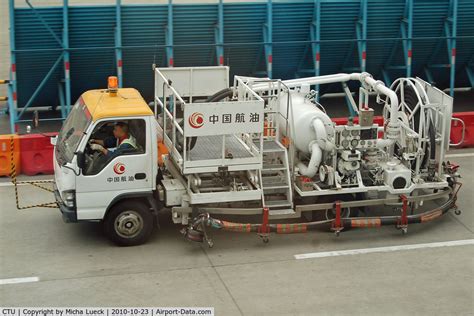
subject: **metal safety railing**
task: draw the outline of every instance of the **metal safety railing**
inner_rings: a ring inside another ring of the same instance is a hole
[[[216,164],[223,166],[229,164],[246,163],[261,164],[261,154],[263,150],[263,133],[234,133],[225,129],[217,130],[211,135],[200,137],[202,141],[202,146],[206,146],[204,139],[211,137],[212,146],[220,156],[213,157],[205,154],[200,157],[194,154],[191,156],[192,151],[196,140],[196,136],[186,134],[184,126],[184,113],[187,108],[191,109],[197,104],[211,104],[215,102],[206,102],[192,103],[188,102],[180,95],[173,84],[159,69],[155,69],[156,74],[162,83],[162,95],[155,95],[155,113],[157,113],[156,105],[160,107],[162,115],[158,118],[161,129],[159,130],[161,138],[169,150],[172,158],[185,173],[188,168],[210,167]],[[235,106],[252,103],[258,101],[264,103],[263,99],[242,81],[238,81],[235,91],[237,91],[235,100],[229,102],[235,103]],[[235,151],[235,146],[242,148],[249,153],[250,157],[229,157],[229,150],[228,146],[233,146]],[[218,101],[222,104],[228,101]]]
[[[52,180],[42,180],[20,181],[17,180],[17,170],[14,157],[15,146],[14,143],[14,138],[12,135],[10,138],[10,167],[11,171],[10,175],[11,181],[14,186],[15,198],[16,206],[18,210],[22,210],[34,208],[59,208],[57,201],[40,203],[29,205],[20,205],[20,201],[18,185],[31,185],[51,193],[54,193],[54,190],[43,185],[46,184],[52,184],[55,182]]]

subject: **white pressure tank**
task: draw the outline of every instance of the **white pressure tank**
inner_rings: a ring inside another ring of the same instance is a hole
[[[317,142],[322,150],[329,150],[333,148],[331,143],[327,138],[333,138],[334,134],[334,125],[330,118],[306,97],[307,93],[298,91],[290,90],[290,106],[288,110],[288,97],[287,93],[282,93],[280,99],[280,129],[286,137],[286,121],[284,118],[288,116],[289,132],[297,149],[304,153],[310,153],[312,145]]]

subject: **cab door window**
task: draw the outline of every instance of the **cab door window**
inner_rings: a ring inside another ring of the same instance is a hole
[[[93,175],[97,174],[102,170],[116,157],[124,155],[137,155],[144,154],[146,149],[146,125],[144,119],[130,119],[132,120],[110,121],[100,122],[94,129],[87,143],[85,153],[86,158],[85,167],[83,171],[84,175]]]

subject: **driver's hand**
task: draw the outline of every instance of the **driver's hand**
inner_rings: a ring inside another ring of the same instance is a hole
[[[90,148],[93,150],[103,152],[104,148],[104,147],[98,144],[94,144],[90,145]]]
[[[92,144],[98,143],[97,142],[97,140],[95,139],[90,139],[89,143]]]

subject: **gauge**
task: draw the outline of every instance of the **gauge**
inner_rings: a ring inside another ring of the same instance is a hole
[[[345,148],[348,148],[349,146],[349,141],[346,139],[345,138],[342,142],[342,146]]]
[[[352,130],[351,132],[352,136],[359,136],[360,132],[359,130]]]
[[[342,136],[345,137],[349,136],[350,134],[351,133],[347,130],[345,128],[342,132]]]
[[[351,146],[353,147],[357,147],[358,143],[358,140],[357,139],[353,139],[351,142]]]
[[[365,140],[361,140],[360,143],[361,146],[364,146],[365,144]]]

